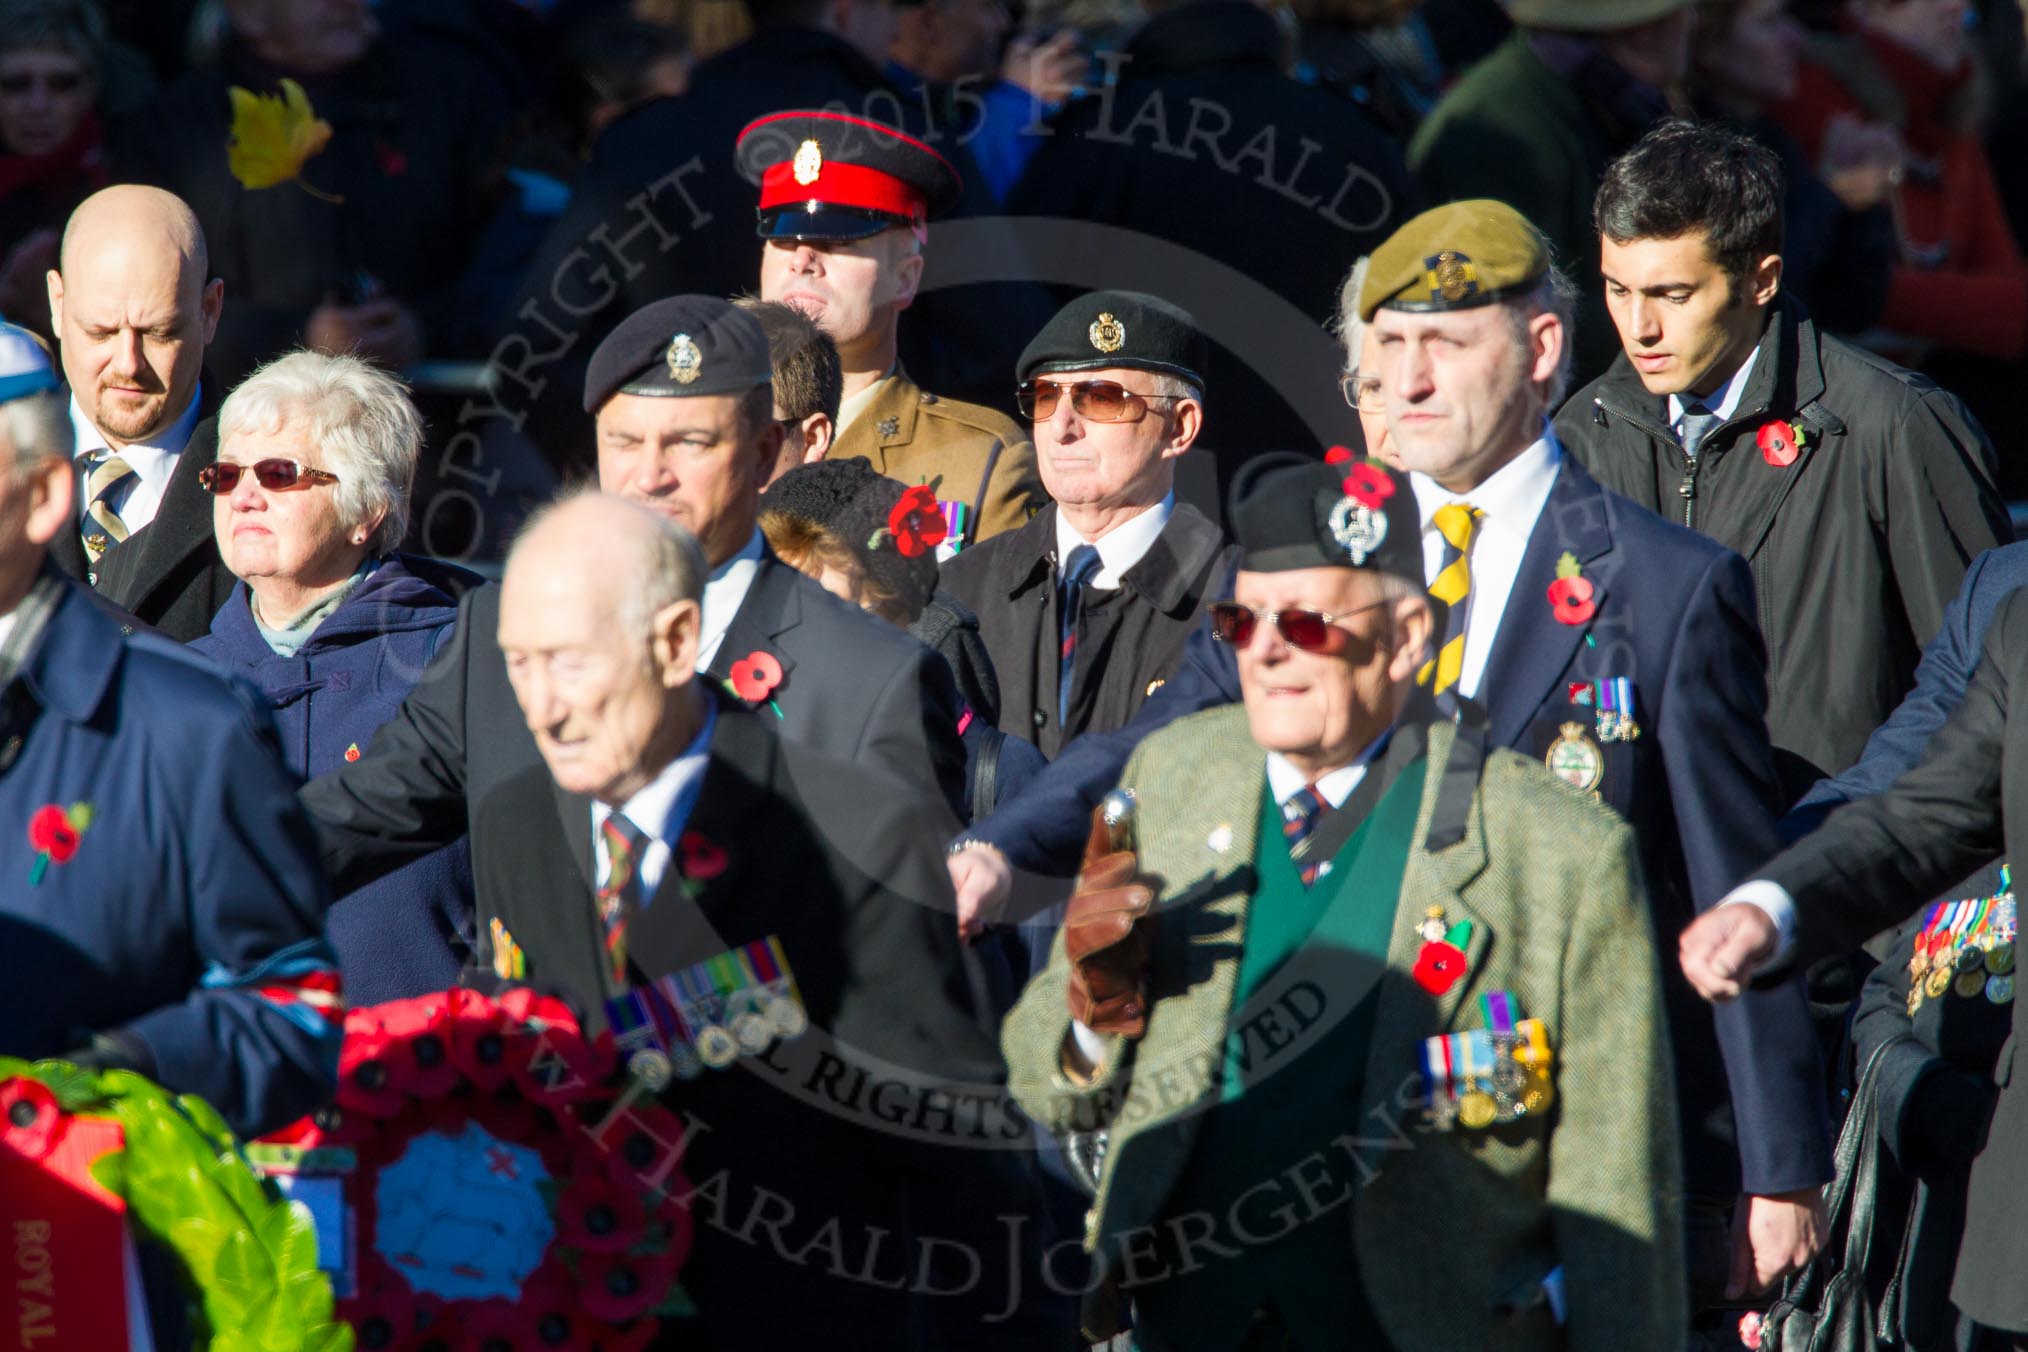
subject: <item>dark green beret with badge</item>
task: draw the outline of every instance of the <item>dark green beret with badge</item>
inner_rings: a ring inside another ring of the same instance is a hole
[[[1037,375],[1115,368],[1139,369],[1179,376],[1202,388],[1206,343],[1191,314],[1151,294],[1111,289],[1091,293],[1073,300],[1054,316],[1024,350],[1017,364],[1017,381],[1025,382]]]
[[[1450,203],[1424,212],[1408,221],[1373,252],[1358,300],[1360,317],[1369,323],[1380,307],[1413,312],[1439,312],[1474,308],[1533,291],[1549,273],[1550,255],[1542,234],[1523,216],[1509,205],[1488,198]]]
[[[1332,566],[1394,574],[1420,588],[1425,584],[1420,510],[1406,476],[1377,460],[1354,457],[1337,447],[1325,461],[1286,452],[1252,458],[1235,479],[1229,510],[1231,532],[1242,550],[1240,569],[1255,572],[1274,572]]]
[[[587,366],[583,402],[584,411],[594,414],[615,393],[661,397],[693,397],[743,394],[773,381],[766,335],[757,319],[721,298],[701,295],[682,295],[654,302],[630,314],[594,351]]]

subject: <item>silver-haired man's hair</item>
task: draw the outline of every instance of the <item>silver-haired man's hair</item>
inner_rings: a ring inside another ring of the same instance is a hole
[[[524,543],[555,514],[583,501],[604,498],[637,515],[642,529],[620,538],[637,549],[637,557],[624,567],[618,579],[618,621],[631,632],[646,637],[656,614],[684,599],[701,605],[709,568],[696,537],[685,527],[633,501],[603,493],[593,484],[569,491],[531,514],[523,525],[507,555],[506,565],[511,568]]]
[[[347,532],[383,510],[382,521],[366,545],[375,556],[395,549],[406,533],[424,426],[404,383],[386,371],[354,356],[298,350],[261,366],[228,395],[219,413],[218,434],[221,445],[240,434],[273,435],[286,425],[303,429],[325,462],[321,467],[338,477],[335,493],[339,519]]]
[[[1512,320],[1517,341],[1526,343],[1528,323],[1539,314],[1552,313],[1560,319],[1564,337],[1562,353],[1557,370],[1551,375],[1546,392],[1545,411],[1551,415],[1561,406],[1568,391],[1574,357],[1575,309],[1579,290],[1563,271],[1552,264],[1541,283],[1531,292],[1499,302]],[[1365,326],[1359,315],[1358,299],[1371,257],[1360,257],[1340,287],[1336,322],[1331,326],[1343,345],[1345,374],[1357,374]]]

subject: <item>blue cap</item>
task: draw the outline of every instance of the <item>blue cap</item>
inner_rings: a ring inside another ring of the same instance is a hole
[[[12,324],[0,323],[0,403],[59,388],[61,383],[54,371],[48,351],[37,337],[28,330]]]

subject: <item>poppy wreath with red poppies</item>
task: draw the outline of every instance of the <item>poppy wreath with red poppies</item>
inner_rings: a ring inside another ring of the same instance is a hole
[[[644,1101],[611,1116],[616,1062],[610,1038],[588,1039],[567,1006],[525,988],[493,997],[458,989],[348,1012],[336,1104],[263,1140],[254,1153],[277,1172],[341,1172],[355,1258],[355,1289],[336,1303],[363,1349],[631,1352],[653,1342],[662,1318],[686,1314],[691,1308],[676,1279],[693,1237],[682,1175],[667,1165],[665,1143],[682,1139],[681,1122],[667,1110]],[[448,1139],[424,1144],[440,1154],[475,1140],[483,1146],[472,1168],[491,1168],[508,1192],[534,1190],[554,1230],[546,1248],[511,1296],[449,1298],[416,1275],[413,1255],[389,1250],[381,1178],[432,1132]],[[533,1156],[546,1179],[514,1168]]]

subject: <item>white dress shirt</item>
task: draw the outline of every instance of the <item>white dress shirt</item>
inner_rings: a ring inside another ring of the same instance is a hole
[[[747,543],[734,555],[710,574],[703,591],[699,658],[698,664],[700,671],[711,663],[734,617],[743,603],[755,577],[764,551],[762,534],[757,527]]]
[[[704,716],[700,729],[684,750],[620,808],[621,813],[649,839],[636,866],[640,884],[640,902],[645,909],[666,875],[673,853],[673,845],[688,821],[709,762],[709,746],[716,719],[716,704],[707,692],[700,692]],[[596,879],[602,887],[611,869],[602,828],[614,808],[595,799],[590,807]]]
[[[1072,550],[1080,545],[1090,544],[1097,550],[1101,568],[1088,584],[1095,590],[1113,590],[1121,586],[1123,575],[1137,564],[1153,546],[1174,510],[1175,500],[1173,491],[1159,502],[1112,529],[1097,541],[1087,541],[1067,522],[1060,506],[1056,510],[1055,528],[1059,569],[1065,566]]]
[[[116,453],[135,473],[107,493],[107,502],[132,534],[153,521],[173,471],[199,420],[201,383],[181,417],[153,440],[131,444]],[[83,412],[74,395],[69,406],[74,435],[73,457],[80,470],[78,516],[82,526],[90,505],[82,488],[90,472],[92,456],[109,448],[109,443]]]
[[[1435,511],[1451,502],[1465,503],[1483,512],[1468,553],[1470,587],[1466,601],[1465,640],[1458,694],[1477,700],[1494,640],[1532,535],[1560,469],[1563,451],[1546,423],[1541,438],[1465,496],[1452,494],[1427,476],[1415,472],[1409,476],[1422,522],[1426,578],[1433,583],[1443,565],[1445,541],[1433,522]],[[1542,602],[1544,620],[1548,618],[1547,602]]]
[[[1757,344],[1746,359],[1725,382],[1707,398],[1693,401],[1701,404],[1707,412],[1716,415],[1722,422],[1731,418],[1741,402],[1749,379],[1757,363],[1761,349]],[[1671,429],[1681,438],[1681,423],[1685,409],[1685,401],[1681,395],[1672,394],[1667,398]]]

